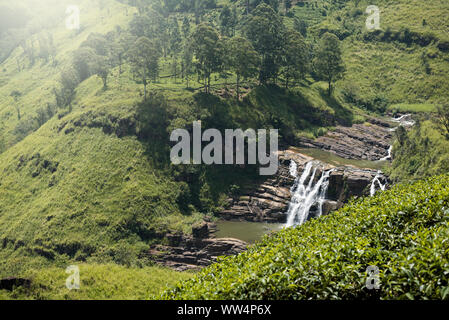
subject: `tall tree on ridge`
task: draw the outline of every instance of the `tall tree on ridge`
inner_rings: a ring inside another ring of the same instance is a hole
[[[318,46],[314,61],[314,66],[317,74],[320,79],[328,82],[328,95],[331,96],[333,88],[332,83],[342,78],[344,74],[345,70],[342,58],[342,54],[340,46],[340,41],[336,35],[329,33],[325,33],[322,38]]]
[[[237,77],[236,90],[237,95],[237,99],[240,99],[240,81],[243,79],[247,79],[253,77],[257,75],[258,69],[260,62],[260,58],[259,54],[255,51],[251,43],[247,39],[240,37],[235,37],[227,41],[227,45],[230,53],[229,62],[230,69],[235,73]]]
[[[192,48],[197,61],[197,68],[201,76],[204,80],[205,93],[210,93],[211,74],[215,72],[220,72],[222,65],[222,48],[223,44],[220,40],[218,32],[213,28],[203,23],[198,26],[192,36]]]
[[[291,79],[296,80],[303,78],[309,68],[309,59],[307,45],[304,40],[300,33],[295,31],[291,31],[286,38],[286,42],[283,55],[283,68],[282,73],[284,76],[286,89],[287,87],[288,89]]]
[[[159,73],[159,67],[160,51],[154,42],[145,37],[140,37],[135,43],[131,49],[129,53],[129,60],[131,64],[133,73],[137,78],[141,80],[144,86],[144,99],[146,102],[147,90],[147,85],[151,80],[155,80]]]
[[[247,37],[252,43],[255,49],[260,55],[262,59],[259,75],[259,82],[265,84],[270,80],[276,80],[279,73],[281,55],[285,42],[286,29],[280,16],[275,12],[273,8],[262,2],[252,13],[248,21],[246,28],[246,33]]]

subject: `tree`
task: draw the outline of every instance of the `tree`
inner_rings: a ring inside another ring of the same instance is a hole
[[[270,80],[276,80],[279,72],[281,52],[282,52],[285,41],[286,30],[282,20],[279,15],[275,12],[273,8],[262,2],[252,13],[251,17],[248,20],[246,31],[247,38],[251,41],[255,49],[260,55],[262,59],[261,67],[259,73],[259,81],[265,85]]]
[[[287,89],[290,83],[290,79],[297,80],[304,77],[304,76],[308,70],[309,60],[306,43],[300,33],[293,31],[287,35],[283,59],[283,65],[284,67],[282,72],[284,76],[285,80],[285,85]]]
[[[332,83],[342,78],[345,72],[345,68],[343,63],[341,50],[338,37],[336,35],[329,33],[325,33],[322,37],[321,41],[318,46],[314,61],[314,65],[317,75],[320,79],[328,82],[328,95],[330,96],[332,93]]]
[[[90,47],[85,46],[76,50],[73,55],[73,66],[77,73],[80,81],[81,82],[87,79],[92,75],[95,74],[95,69],[97,61],[97,55],[94,49]]]
[[[247,79],[256,76],[258,72],[258,68],[260,63],[260,58],[259,54],[255,51],[251,43],[247,39],[240,37],[235,37],[227,41],[228,51],[230,53],[229,60],[229,66],[232,71],[236,74],[237,78],[236,88],[237,94],[237,99],[241,98],[240,97],[240,79]]]
[[[17,90],[13,90],[10,95],[13,98],[16,105],[15,108],[16,106],[17,115],[19,121],[21,119],[20,108],[18,104],[18,101],[22,94],[21,92]]]
[[[189,18],[186,16],[184,16],[182,27],[182,31],[183,33],[184,39],[187,39],[190,35],[190,31],[191,27]]]
[[[232,32],[232,36],[235,36],[236,32],[236,30],[239,20],[237,19],[239,19],[237,11],[237,7],[235,5],[232,10],[230,21],[230,27]]]
[[[171,53],[175,55],[179,53],[181,49],[181,45],[182,41],[181,34],[179,30],[179,26],[177,18],[175,18],[177,17],[173,18],[173,22],[170,27],[170,47]]]
[[[220,22],[220,28],[222,37],[223,36],[230,36],[230,32],[232,20],[232,14],[231,9],[226,4],[221,11],[219,18]]]
[[[129,53],[129,60],[132,67],[132,71],[135,77],[141,80],[144,86],[144,99],[146,102],[147,84],[151,79],[155,80],[159,73],[159,67],[160,51],[157,47],[154,41],[152,41],[145,37],[140,37],[135,43],[131,49]]]
[[[446,105],[438,106],[437,109],[437,116],[435,120],[435,121],[439,128],[443,136],[448,140],[449,140],[449,104],[444,104]]]
[[[101,56],[97,56],[97,62],[96,67],[95,74],[101,78],[103,82],[103,89],[106,90],[107,88],[107,80],[112,66],[111,65],[110,59],[108,59],[108,57]]]
[[[61,87],[59,91],[55,89],[54,91],[56,98],[56,102],[59,107],[64,107],[69,106],[70,111],[72,108],[72,103],[76,93],[76,89],[80,81],[78,73],[73,67],[69,67],[64,70],[61,74],[59,81]]]
[[[286,0],[284,1],[285,7],[285,11],[286,13],[291,9],[292,5],[292,0]]]
[[[278,12],[279,6],[279,0],[251,0],[251,5],[253,8],[256,7],[262,3],[264,3],[272,8],[277,12]]]
[[[212,73],[221,71],[222,65],[222,44],[220,40],[218,32],[213,28],[205,24],[200,24],[192,36],[192,49],[197,61],[197,69],[201,78],[203,78],[205,91],[206,93],[210,93],[210,85]]]
[[[294,30],[300,33],[303,37],[307,37],[307,30],[308,26],[306,22],[297,18],[295,18],[294,21]]]
[[[119,77],[122,73],[122,67],[125,57],[126,53],[131,46],[135,41],[135,38],[127,32],[122,32],[124,33],[121,33],[113,44],[111,44],[111,55],[113,60],[115,60],[119,67]]]
[[[185,78],[187,82],[187,88],[189,88],[189,81],[190,75],[192,71],[193,61],[193,54],[192,47],[187,41],[184,43],[184,47],[182,55],[182,74],[183,78]]]
[[[97,33],[91,33],[88,37],[86,41],[84,41],[81,45],[81,47],[88,47],[93,49],[97,55],[103,56],[107,56],[110,50],[110,42],[104,35]]]

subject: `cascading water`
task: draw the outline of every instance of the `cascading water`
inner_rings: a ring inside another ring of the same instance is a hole
[[[292,160],[290,164],[290,174],[295,177],[295,182],[291,189],[292,196],[287,213],[287,220],[286,227],[302,224],[308,219],[311,207],[316,204],[318,205],[318,216],[322,216],[322,207],[329,184],[329,177],[332,170],[327,171],[323,171],[321,178],[314,184],[315,177],[318,167],[319,166],[314,166],[314,162],[312,161],[306,164],[302,174],[298,177],[297,170],[297,164]],[[309,177],[309,181],[306,187],[305,182]]]
[[[386,183],[384,184],[381,183],[380,179],[382,175],[382,172],[380,171],[378,171],[377,175],[376,175],[371,184],[370,191],[370,195],[371,197],[375,195],[376,191],[376,182],[378,186],[379,186],[380,190],[385,191],[386,185]]]
[[[413,126],[415,123],[415,121],[411,118],[411,114],[407,114],[400,116],[401,117],[390,119],[394,122],[398,123],[403,126],[408,127]]]
[[[392,147],[391,145],[388,151],[388,155],[385,157],[380,159],[379,161],[384,161],[391,160],[392,158],[393,145]]]

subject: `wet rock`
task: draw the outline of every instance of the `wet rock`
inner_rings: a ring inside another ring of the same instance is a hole
[[[327,215],[333,211],[334,211],[340,208],[343,204],[340,202],[329,200],[327,200],[323,202],[322,207],[322,215]]]
[[[240,220],[253,221],[276,222],[284,223],[286,220],[286,215],[291,197],[291,193],[290,188],[293,186],[295,178],[290,175],[289,166],[293,159],[297,164],[297,175],[301,174],[306,164],[311,161],[316,161],[312,158],[304,155],[292,149],[279,152],[279,157],[280,165],[277,176],[267,180],[257,186],[255,184],[253,191],[249,191],[247,195],[242,196],[237,200],[229,203],[229,207],[224,210],[220,213],[220,217],[229,220]],[[320,179],[323,171],[334,170],[330,173],[329,180],[329,185],[326,198],[331,201],[324,203],[323,214],[327,214],[339,208],[352,197],[368,196],[371,184],[378,171],[370,169],[360,169],[353,166],[345,166],[337,167],[317,161],[320,167],[315,173],[314,184]],[[312,207],[309,216],[319,215],[319,209]],[[384,183],[387,181],[387,177],[383,176],[379,179]],[[245,198],[246,202],[238,201]],[[306,179],[305,184],[309,183]]]

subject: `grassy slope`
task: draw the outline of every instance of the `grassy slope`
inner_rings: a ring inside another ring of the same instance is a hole
[[[30,299],[49,300],[95,300],[99,299],[104,300],[149,300],[151,296],[159,294],[162,290],[174,285],[176,280],[188,279],[193,275],[187,272],[181,273],[166,269],[154,267],[134,268],[129,268],[120,266],[113,264],[83,264],[79,265],[80,271],[80,289],[68,291],[66,287],[66,280],[69,275],[65,273],[65,269],[53,267],[42,270],[27,271],[26,277],[33,280],[33,284],[30,290],[24,290],[18,287],[14,292],[0,291],[0,300],[17,299],[25,300]]]
[[[449,171],[449,141],[442,135],[440,130],[433,121],[426,120],[419,123],[408,132],[401,145],[399,141],[395,142],[394,149],[394,155],[395,159],[389,171],[391,179],[398,181],[409,181],[444,173]]]
[[[80,119],[108,121],[108,116],[131,119],[136,115],[134,105],[143,89],[134,83],[125,66],[125,72],[119,80],[115,69],[109,83],[109,91],[101,91],[101,80],[94,76],[79,86],[73,113],[60,119],[53,118],[39,130],[0,155],[0,231],[3,248],[0,252],[1,269],[0,276],[18,274],[29,266],[38,267],[54,264],[62,267],[74,259],[82,260],[95,252],[89,261],[128,263],[149,243],[143,230],[172,228],[186,231],[193,222],[199,219],[200,215],[182,216],[173,200],[179,190],[173,179],[154,167],[145,147],[134,135],[121,138],[103,132],[101,128],[77,127],[73,132],[66,134],[58,129],[64,123],[73,123]],[[129,8],[129,17],[124,14],[123,6],[114,1],[107,2],[113,19],[98,19],[101,15],[108,17],[107,11],[85,1],[82,5],[82,23],[86,26],[81,34],[75,35],[63,28],[63,21],[52,30],[58,49],[59,66],[56,70],[40,62],[18,73],[15,58],[22,54],[19,48],[1,65],[0,82],[0,122],[9,146],[18,141],[12,133],[18,122],[13,101],[9,95],[11,91],[18,88],[26,94],[20,100],[22,119],[32,117],[38,108],[52,100],[51,91],[63,66],[69,62],[70,52],[77,48],[91,32],[107,33],[117,25],[126,26],[134,10]],[[262,94],[248,97],[247,102],[240,106],[230,105],[231,117],[243,125],[252,126],[265,121],[270,110],[282,119],[292,121],[288,116],[296,104]],[[338,113],[342,119],[349,115],[339,103],[325,100],[322,83],[300,88],[301,96],[298,100],[327,113]],[[179,113],[190,113],[186,100],[191,101],[193,97],[179,80],[165,79],[151,86],[163,91],[179,109]],[[370,62],[363,52],[358,59],[360,65],[367,66],[368,79],[360,86],[371,88],[377,64]],[[291,122],[296,126],[294,134],[318,134],[318,128],[298,120]],[[360,68],[351,62],[347,77],[359,80]],[[345,55],[349,56],[350,50],[359,50],[362,42],[356,41],[352,47],[347,39]],[[42,166],[45,160],[59,165],[54,173]],[[374,47],[373,51],[396,50],[394,44],[385,48]],[[134,256],[123,258],[120,253],[124,250]],[[168,63],[164,63],[163,75],[168,74]],[[404,74],[414,74],[404,69]],[[54,256],[54,261],[44,258]],[[127,241],[118,243],[119,238]]]
[[[389,1],[380,0],[372,1],[361,1],[356,11],[353,1],[347,1],[340,10],[328,11],[326,16],[322,16],[320,21],[318,16],[312,12],[323,12],[323,7],[332,8],[328,1],[323,0],[318,2],[320,6],[312,11],[308,6],[295,8],[296,17],[312,16],[310,30],[316,33],[328,30],[340,34],[349,31],[351,35],[343,40],[343,51],[347,69],[345,79],[340,82],[340,87],[350,91],[362,101],[369,100],[378,97],[387,99],[388,104],[429,104],[440,103],[448,99],[449,85],[446,77],[449,72],[449,53],[444,53],[437,48],[438,41],[424,47],[414,44],[409,46],[398,41],[391,41],[387,42],[363,40],[366,33],[365,22],[367,15],[363,13],[368,5],[378,5],[381,11],[381,31],[390,30],[395,33],[406,28],[422,35],[430,33],[440,40],[449,40],[448,27],[448,22],[445,18],[449,13],[449,4],[443,0],[429,1],[409,0]],[[427,58],[431,71],[427,75],[422,58],[423,54]],[[427,24],[423,25],[422,20],[426,20]]]
[[[58,68],[40,62],[17,73],[16,59],[22,55],[20,47],[1,66],[0,107],[1,129],[10,148],[0,156],[1,175],[0,190],[0,233],[1,237],[0,264],[0,277],[21,274],[28,277],[30,268],[37,269],[50,265],[64,267],[72,260],[82,260],[96,252],[91,261],[99,261],[108,263],[133,264],[139,252],[148,246],[141,239],[151,238],[157,227],[183,230],[197,218],[182,216],[172,201],[177,190],[170,178],[160,176],[148,159],[146,147],[133,136],[120,139],[114,134],[106,134],[99,128],[81,127],[70,135],[58,130],[62,124],[75,122],[87,114],[91,115],[89,120],[114,116],[119,119],[132,118],[135,112],[133,105],[139,98],[139,88],[126,78],[119,80],[115,77],[110,83],[110,91],[101,91],[101,81],[95,77],[87,80],[79,86],[73,113],[60,119],[56,116],[38,130],[17,144],[13,131],[19,122],[17,118],[13,99],[8,95],[16,88],[25,94],[19,99],[22,121],[33,116],[37,109],[53,101],[51,90],[55,85],[62,68],[70,62],[70,53],[78,47],[91,32],[105,33],[114,29],[117,24],[125,27],[135,9],[131,8],[127,17],[123,6],[114,1],[108,2],[109,14],[113,19],[99,20],[100,15],[108,16],[108,11],[89,1],[85,1],[80,4],[83,31],[78,35],[64,29],[64,19],[54,28],[43,31],[53,33],[57,49]],[[141,280],[154,284],[183,276],[176,273],[165,274],[156,267],[151,270],[140,271]],[[85,295],[72,294],[72,297],[94,298],[96,288],[94,284]],[[145,298],[128,292],[121,294],[117,291],[111,291],[111,296]],[[42,3],[42,11],[52,11],[50,3]],[[65,9],[65,3],[56,9]],[[27,66],[27,60],[21,60]]]
[[[372,264],[380,269],[380,297],[384,299],[449,299],[449,284],[446,276],[449,272],[449,248],[446,243],[449,232],[449,199],[448,174],[409,185],[398,185],[387,191],[370,198],[353,201],[335,213],[309,222],[299,227],[286,229],[270,236],[238,256],[224,258],[220,262],[203,270],[195,277],[179,284],[176,288],[166,292],[163,297],[169,299],[367,299],[374,293],[364,289],[367,278],[366,268]]]
[[[87,3],[81,4],[83,31],[78,35],[68,32],[62,23],[47,31],[53,33],[57,47],[57,69],[40,61],[18,73],[15,64],[16,58],[21,56],[21,48],[17,49],[2,66],[6,71],[3,84],[0,88],[0,109],[6,141],[10,146],[0,157],[0,246],[1,276],[19,274],[30,267],[37,268],[54,264],[62,266],[72,260],[126,263],[120,255],[120,250],[129,250],[131,263],[135,262],[139,253],[160,233],[169,229],[189,232],[190,226],[201,218],[200,214],[183,215],[174,200],[181,188],[169,174],[154,165],[153,157],[146,145],[131,133],[119,139],[114,133],[106,134],[103,129],[107,127],[117,127],[117,122],[124,119],[135,123],[136,111],[135,103],[141,99],[142,86],[134,83],[126,65],[120,78],[117,71],[113,69],[107,90],[103,92],[101,80],[94,76],[79,85],[73,111],[67,115],[62,111],[36,131],[17,143],[13,131],[18,122],[10,92],[19,87],[24,94],[20,99],[22,121],[33,116],[38,108],[53,100],[50,93],[63,67],[70,62],[70,52],[77,48],[90,32],[106,33],[118,24],[125,28],[132,11],[126,16],[122,5],[111,0],[109,11],[114,19],[100,21],[97,16],[108,15],[106,9],[101,10],[95,5],[87,7]],[[262,89],[252,94],[241,104],[218,102],[233,122],[245,127],[267,126],[272,112],[275,118],[294,129],[293,135],[317,132],[321,124],[312,125],[301,119],[303,113],[310,108],[315,110],[314,121],[321,121],[319,114],[324,112],[332,117],[336,115],[346,122],[352,113],[334,101],[326,101],[321,86],[299,88],[297,96],[290,96],[281,90],[271,93]],[[207,101],[197,102],[181,81],[167,78],[150,85],[165,94],[187,123],[214,112]],[[207,179],[218,199],[236,179],[227,172],[218,171],[208,175]],[[167,61],[163,61],[162,75],[169,74]],[[192,112],[192,105],[201,104],[198,113]],[[22,57],[22,63],[29,65]],[[200,86],[192,80],[193,85]]]

